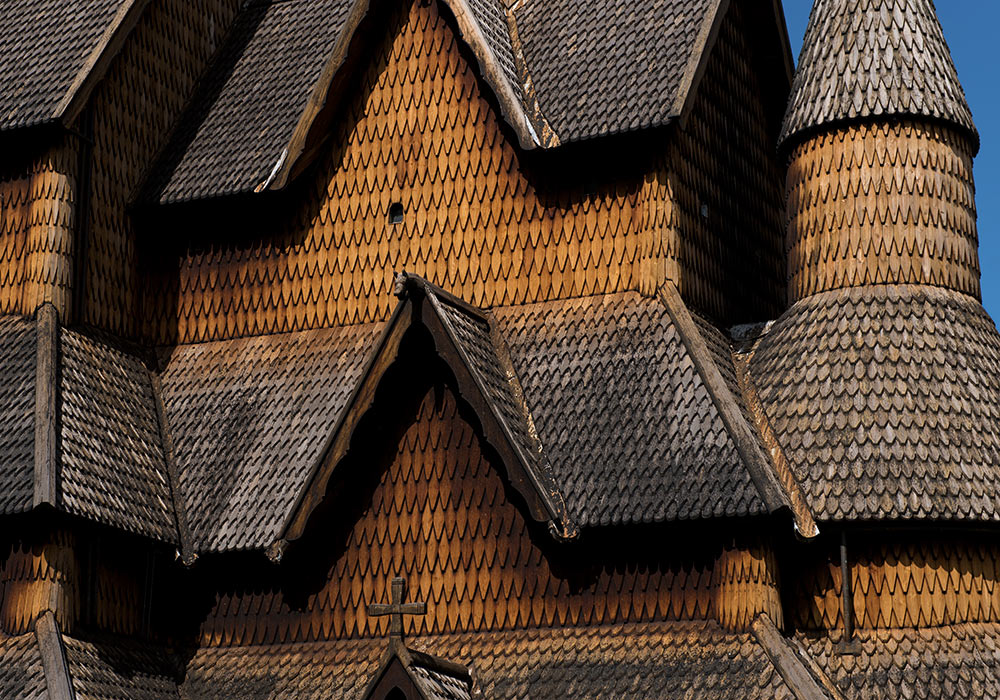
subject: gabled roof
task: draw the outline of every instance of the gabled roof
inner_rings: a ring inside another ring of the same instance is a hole
[[[61,121],[68,125],[82,106],[94,85],[101,77],[124,38],[131,29],[148,0],[90,0],[82,3],[63,0],[22,0],[0,3],[0,105],[0,131],[10,130]]]
[[[0,514],[22,513],[44,503],[75,515],[168,543],[178,543],[172,490],[162,447],[161,434],[151,377],[141,352],[93,332],[60,328],[51,305],[45,305],[34,318],[0,317]]]
[[[427,350],[445,363],[461,396],[475,411],[487,442],[498,451],[512,486],[521,494],[533,520],[548,522],[559,537],[573,537],[578,528],[766,515],[795,504],[795,490],[760,444],[736,374],[728,340],[708,322],[691,315],[672,286],[653,299],[626,293],[483,311],[418,278],[403,274],[398,281],[399,305],[388,322],[179,346],[162,352],[158,374],[146,354],[90,331],[58,327],[51,307],[36,320],[2,319],[0,332],[11,339],[0,347],[0,369],[16,394],[0,408],[7,461],[1,474],[9,502],[3,512],[16,514],[45,501],[70,513],[179,546],[184,554],[270,548],[277,557],[286,541],[301,537],[312,510],[324,499],[329,478],[346,453],[354,433],[411,329],[427,333],[432,343]],[[792,508],[801,534],[815,534],[808,512]]]
[[[895,116],[922,116],[950,122],[970,134],[978,145],[978,136],[932,0],[815,0],[801,52],[780,140],[783,145],[798,134],[846,120]]]
[[[560,144],[665,125],[686,113],[730,0],[630,0],[610,13],[602,1],[529,0],[506,7],[502,0],[441,0],[454,16],[458,34],[474,55],[480,73],[523,149],[552,148]],[[144,190],[143,199],[167,204],[285,187],[310,154],[317,137],[312,131],[326,129],[345,74],[357,69],[353,44],[364,40],[362,29],[378,22],[389,0],[255,0],[244,8],[219,56],[207,72]],[[780,6],[764,1],[764,12],[774,15],[774,26],[780,25]],[[786,36],[779,31],[783,52],[788,53]]]
[[[408,697],[415,696],[423,700],[469,700],[473,695],[473,679],[469,668],[445,660],[429,654],[408,649],[400,639],[391,639],[380,666],[372,676],[365,691],[358,696],[358,700],[385,700],[394,688],[404,684],[409,686],[405,690]]]
[[[718,26],[729,5],[729,0],[623,0],[610,9],[604,0],[528,0],[514,4],[512,12],[529,74],[532,78],[542,112],[563,143],[662,125],[681,115],[701,63],[708,52]]]
[[[23,512],[31,509],[33,503],[35,382],[36,378],[36,341],[34,320],[18,317],[2,317],[0,321],[0,427],[0,514],[11,514]]]
[[[179,346],[171,351],[160,375],[165,416],[173,448],[172,458],[179,476],[180,494],[192,549],[202,552],[266,547],[278,537],[285,518],[321,456],[326,441],[346,407],[380,331],[381,323]]]
[[[832,631],[829,636],[819,633],[801,633],[796,636],[846,698],[873,697],[872,688],[880,691],[875,697],[898,698],[947,698],[951,700],[1000,699],[1000,691],[996,679],[1000,673],[1000,623],[990,623],[962,624],[920,629],[857,629],[854,635],[862,651],[856,656],[840,654],[840,631]]]
[[[35,623],[35,631],[14,637],[0,637],[0,697],[6,699],[43,700],[63,700],[107,698],[128,698],[132,700],[168,700],[180,698],[178,687],[182,665],[168,653],[133,638],[124,643],[111,641],[86,641],[64,636],[52,612],[45,612]]]
[[[931,520],[1000,521],[1000,336],[988,314],[974,298],[945,289],[913,285],[878,285],[820,293],[795,303],[756,343],[750,362],[751,374],[767,416],[817,520]]]

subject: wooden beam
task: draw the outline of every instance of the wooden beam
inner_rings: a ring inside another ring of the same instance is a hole
[[[844,700],[836,687],[809,656],[804,649],[793,640],[786,639],[766,614],[761,614],[753,623],[752,630],[757,640],[786,684],[798,700]]]
[[[75,77],[70,87],[56,108],[53,116],[67,126],[71,125],[85,106],[92,91],[104,76],[111,63],[120,50],[126,39],[136,25],[149,0],[129,0],[120,7],[109,27],[105,30],[97,44]]]
[[[58,503],[58,392],[59,322],[57,310],[47,301],[36,311],[36,362],[34,424],[34,484],[33,507],[45,504],[55,507]]]
[[[68,666],[61,634],[53,612],[47,610],[35,623],[35,634],[41,657],[45,677],[49,700],[75,700],[75,694],[72,687],[71,675]]]
[[[768,510],[772,513],[783,508],[790,508],[790,504],[770,463],[744,416],[740,407],[721,374],[700,332],[672,282],[668,282],[661,288],[659,296],[668,313],[672,319],[697,371],[706,385],[723,422],[740,455],[761,498]]]

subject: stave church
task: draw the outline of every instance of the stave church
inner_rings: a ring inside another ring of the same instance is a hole
[[[793,61],[780,0],[26,0],[0,3],[0,697],[12,700],[765,700],[1000,699],[1000,335],[981,303],[973,160],[980,141],[932,0],[815,0],[800,57]]]

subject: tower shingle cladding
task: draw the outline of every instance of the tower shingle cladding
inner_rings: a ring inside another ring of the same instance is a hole
[[[1000,367],[1000,335],[980,304],[978,246],[972,163],[979,139],[931,0],[816,0],[782,130],[781,147],[788,158],[786,243],[790,307],[754,347],[750,363],[765,411],[818,520],[996,520],[993,487],[1000,473],[1000,435],[996,430],[998,399],[994,379]]]
[[[784,146],[795,136],[847,120],[863,120],[891,116],[920,116],[952,123],[977,139],[976,130],[932,0],[817,0],[813,6],[779,142]]]

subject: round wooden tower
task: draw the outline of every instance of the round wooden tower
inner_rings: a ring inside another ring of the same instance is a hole
[[[793,303],[814,293],[869,284],[920,284],[946,288],[979,298],[979,271],[972,160],[978,149],[978,136],[931,0],[817,0],[812,12],[780,140],[780,148],[787,157],[787,237],[789,302]]]

